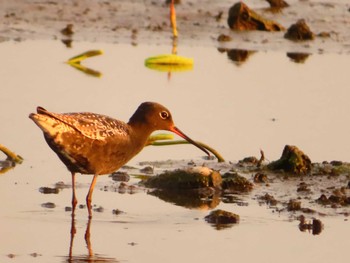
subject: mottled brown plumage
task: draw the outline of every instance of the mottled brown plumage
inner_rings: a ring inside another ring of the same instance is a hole
[[[60,114],[50,112],[41,107],[37,107],[37,114],[32,113],[29,116],[41,129],[48,144],[66,166],[72,175],[72,186],[73,190],[72,203],[74,209],[77,202],[75,194],[75,173],[88,174],[95,174],[87,196],[87,206],[91,217],[91,200],[92,194],[98,175],[108,174],[114,172],[142,150],[152,132],[159,130],[168,130],[177,134],[195,145],[209,155],[207,151],[192,140],[183,133],[174,125],[171,114],[168,109],[158,103],[150,102],[145,102],[140,105],[127,123],[112,118],[107,116],[88,112],[78,113],[68,113]]]

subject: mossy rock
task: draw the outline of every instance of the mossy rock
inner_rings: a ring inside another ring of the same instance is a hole
[[[179,169],[172,171],[167,171],[154,177],[150,177],[143,181],[143,183],[146,187],[163,189],[184,190],[203,188],[208,187],[221,188],[222,181],[221,174],[206,167],[193,167],[195,168],[183,169],[184,170]]]
[[[247,192],[252,190],[253,188],[253,184],[244,177],[232,172],[226,172],[222,177],[223,180],[222,184],[222,188],[225,190],[235,191],[240,192]]]
[[[296,174],[306,174],[310,172],[311,170],[311,162],[310,158],[295,146],[286,145],[283,151],[282,155],[280,159],[272,162],[267,166],[268,169],[273,170],[282,170],[286,172],[290,172]]]

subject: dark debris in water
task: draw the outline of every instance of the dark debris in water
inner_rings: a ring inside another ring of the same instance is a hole
[[[59,189],[57,188],[44,187],[40,187],[39,190],[40,193],[47,194],[57,194],[59,193]]]
[[[42,207],[50,209],[54,209],[56,207],[55,203],[50,202],[46,202],[46,203],[41,204]]]

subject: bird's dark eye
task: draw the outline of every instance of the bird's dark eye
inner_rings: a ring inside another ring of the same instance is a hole
[[[160,117],[165,120],[166,119],[170,118],[169,117],[169,113],[167,111],[163,111],[161,112],[160,113]]]

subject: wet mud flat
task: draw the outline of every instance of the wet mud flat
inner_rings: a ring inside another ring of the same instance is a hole
[[[3,2],[0,15],[3,19],[0,24],[0,36],[2,40],[49,39],[61,39],[67,43],[71,41],[95,41],[115,43],[130,43],[135,45],[139,43],[150,44],[168,44],[171,38],[171,31],[169,17],[169,7],[166,1],[93,1],[86,2],[76,1],[61,2],[40,0],[36,2],[21,0]],[[271,9],[267,1],[245,1],[250,8],[266,18],[275,21],[286,29],[299,20],[304,19],[310,28],[317,36],[315,40],[302,43],[295,43],[284,38],[285,30],[271,33],[255,31],[251,32],[243,31],[231,31],[227,22],[230,8],[235,2],[223,0],[225,1],[181,1],[176,5],[180,44],[184,44],[208,46],[214,45],[229,48],[240,48],[258,50],[273,50],[315,52],[326,52],[349,53],[350,48],[349,19],[349,4],[344,1],[288,1],[289,6],[279,10]],[[229,36],[231,40],[226,42],[217,41],[221,34]]]
[[[48,260],[56,262],[88,262],[92,260],[106,262],[118,262],[123,259],[134,263],[143,258],[148,262],[154,261],[159,262],[173,252],[169,247],[176,246],[184,251],[171,261],[199,258],[191,253],[192,249],[211,244],[221,254],[204,252],[204,263],[218,257],[226,263],[231,259],[232,246],[237,246],[247,252],[236,253],[236,257],[253,260],[257,258],[246,254],[252,247],[275,262],[288,253],[292,259],[287,262],[310,257],[310,249],[318,252],[314,259],[320,262],[327,262],[330,258],[343,259],[346,254],[344,246],[348,231],[349,203],[349,164],[340,162],[313,163],[313,174],[297,175],[280,171],[275,173],[266,171],[263,165],[258,169],[254,157],[247,157],[236,163],[218,163],[214,160],[199,159],[195,160],[141,162],[132,166],[125,166],[120,171],[109,176],[103,176],[97,185],[93,205],[93,218],[88,220],[84,197],[88,189],[90,178],[78,177],[79,181],[77,191],[79,202],[76,212],[72,216],[69,202],[71,193],[70,180],[43,183],[42,180],[35,182],[17,175],[7,187],[16,194],[30,196],[34,202],[22,200],[19,205],[15,202],[7,213],[0,221],[14,234],[1,249],[3,262],[29,262],[33,260],[44,262]],[[211,185],[194,189],[171,190],[145,186],[141,181],[178,170],[202,169],[220,171],[226,184],[219,190]],[[322,245],[324,239],[334,239],[340,245],[331,247]],[[41,237],[37,243],[31,244],[31,233]],[[47,242],[51,238],[55,238],[55,246]],[[31,231],[20,225],[24,220]],[[185,249],[189,242],[193,244],[191,249]],[[153,248],[166,250],[162,254]],[[296,255],[292,252],[295,248],[300,252]],[[261,245],[262,239],[269,244]],[[13,169],[21,170],[21,165]],[[2,175],[10,179],[10,174]],[[327,252],[320,251],[322,246]],[[238,181],[230,180],[237,177]],[[18,245],[11,244],[18,241]],[[2,233],[7,234],[3,228]],[[321,260],[326,256],[326,261]]]

